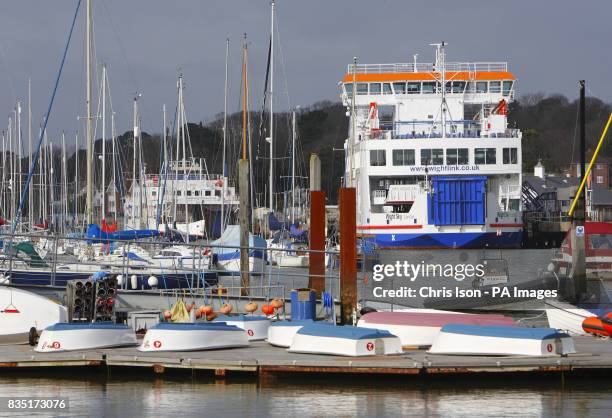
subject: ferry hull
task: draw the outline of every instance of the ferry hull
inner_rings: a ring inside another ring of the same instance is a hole
[[[520,248],[523,234],[522,231],[514,231],[510,232],[503,232],[498,235],[497,232],[479,232],[475,233],[471,232],[447,233],[372,233],[364,234],[364,239],[375,244],[379,248],[390,248],[397,249],[401,248],[412,249],[450,249],[459,248],[464,249],[473,248]]]

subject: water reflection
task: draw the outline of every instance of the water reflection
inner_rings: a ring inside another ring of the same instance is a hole
[[[339,379],[320,381],[304,381],[288,384],[281,379],[268,382],[244,381],[224,383],[210,381],[194,382],[188,377],[182,380],[63,380],[18,377],[0,379],[0,396],[20,397],[25,396],[69,397],[70,410],[61,416],[123,417],[156,417],[173,415],[190,416],[443,416],[495,416],[606,416],[612,406],[611,383],[583,386],[572,385],[562,390],[558,382],[550,383],[526,382],[502,386],[498,383],[474,387],[458,381],[435,384],[414,381],[356,381],[352,379]],[[22,412],[11,415],[26,417],[36,415],[29,412]]]

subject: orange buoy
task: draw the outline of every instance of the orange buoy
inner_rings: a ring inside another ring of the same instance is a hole
[[[245,305],[244,310],[249,313],[252,313],[257,310],[258,306],[258,304],[253,302],[249,302],[249,303]]]
[[[270,306],[271,306],[276,309],[277,309],[281,308],[284,304],[284,302],[280,299],[275,299],[270,302]]]
[[[218,315],[214,312],[210,312],[212,313],[206,315],[206,320],[209,321],[213,321],[217,316]]]
[[[587,333],[606,337],[610,336],[609,332],[607,332],[601,319],[595,316],[584,319],[582,326],[583,330]]]
[[[608,312],[603,318],[601,318],[602,325],[604,329],[608,334],[608,336],[612,336],[612,312]]]
[[[202,315],[206,315],[207,316],[214,312],[212,306],[203,306],[199,309],[201,309]]]
[[[171,318],[172,314],[170,310],[167,309],[163,311],[163,315],[164,319],[168,320],[169,319]]]
[[[227,315],[231,313],[233,309],[233,306],[230,304],[225,304],[220,308],[220,312],[225,315]]]
[[[271,306],[264,304],[261,306],[261,310],[263,314],[268,315],[274,313],[274,308]]]

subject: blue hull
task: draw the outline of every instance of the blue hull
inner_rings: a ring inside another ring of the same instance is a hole
[[[522,231],[515,232],[504,232],[500,235],[494,232],[482,233],[471,233],[467,232],[459,233],[437,233],[433,234],[429,233],[425,234],[412,233],[402,234],[372,234],[362,239],[375,243],[378,248],[404,248],[425,249],[429,248],[444,249],[454,249],[458,248],[463,249],[502,248],[520,248],[522,239]]]
[[[12,285],[49,285],[65,287],[69,280],[87,280],[91,275],[86,273],[68,272],[57,271],[54,276],[51,272],[43,270],[39,271],[31,270],[13,270],[10,274]],[[198,286],[198,280],[200,281],[199,287],[214,285],[218,282],[216,273],[210,272],[195,274],[179,274],[157,275],[158,283],[157,289],[187,289]],[[152,288],[148,285],[149,274],[136,274],[137,278],[137,290],[148,290]],[[128,289],[131,289],[130,283],[128,279]]]

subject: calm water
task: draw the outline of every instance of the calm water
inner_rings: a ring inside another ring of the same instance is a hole
[[[376,379],[355,382],[354,378],[341,380],[286,382],[289,378],[262,383],[253,380],[224,383],[193,381],[188,377],[181,380],[131,380],[117,379],[105,380],[44,379],[24,377],[0,377],[0,396],[48,396],[69,398],[70,409],[54,416],[87,417],[156,417],[173,416],[177,417],[290,416],[442,416],[471,417],[484,416],[497,417],[568,416],[609,417],[612,409],[612,385],[609,381],[598,379],[590,382],[585,379],[567,381],[564,389],[559,382],[535,382],[531,381],[481,384],[479,388],[459,381],[424,385],[419,381],[383,383]],[[23,412],[5,416],[46,416]]]

